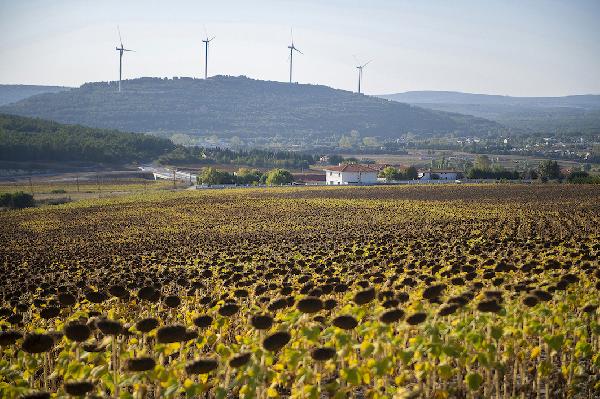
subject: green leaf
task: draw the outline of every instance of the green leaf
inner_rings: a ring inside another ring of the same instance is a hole
[[[400,350],[398,353],[398,355],[403,363],[406,365],[410,363],[411,362],[414,355],[414,351],[404,351]]]
[[[305,336],[309,341],[313,341],[314,342],[318,341],[320,333],[321,333],[321,328],[318,326],[316,326],[311,328],[307,327],[302,327],[301,330],[301,334]]]
[[[215,398],[218,399],[225,399],[227,395],[227,391],[223,388],[222,387],[218,387],[215,391]]]
[[[114,392],[114,389],[115,387],[111,376],[110,373],[107,373],[103,375],[101,379],[105,386],[112,392]]]
[[[552,335],[554,336],[548,335],[544,336],[544,340],[552,350],[559,352],[562,347],[564,342],[564,336],[563,334],[559,334],[557,335]]]
[[[492,326],[491,329],[491,335],[495,340],[499,340],[502,337],[503,333],[503,327],[499,326]]]
[[[438,373],[443,380],[448,380],[452,377],[453,373],[453,369],[450,365],[446,364],[441,364],[443,365],[438,366]]]
[[[108,369],[108,366],[106,365],[101,365],[93,368],[90,374],[92,378],[96,379],[99,378],[106,373],[107,373]]]
[[[361,377],[359,372],[357,368],[346,368],[342,370],[341,374],[344,379],[351,384],[356,385],[360,385],[361,383]]]
[[[179,388],[179,383],[177,382],[173,384],[167,387],[167,388],[164,392],[164,396],[167,397],[168,397],[176,393]]]
[[[461,352],[462,348],[461,349],[458,345],[454,345],[450,344],[449,345],[443,346],[442,349],[443,353],[450,357],[455,358],[461,357],[460,356]]]
[[[465,377],[465,381],[470,390],[476,391],[475,390],[479,389],[479,388],[483,382],[483,377],[478,373],[470,373]]]

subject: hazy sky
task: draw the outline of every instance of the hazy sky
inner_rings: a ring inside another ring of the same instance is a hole
[[[360,1],[325,0],[287,1],[283,0],[205,1],[122,1],[0,0],[0,83],[46,84],[76,86],[88,81],[116,80],[118,76],[117,25],[120,25],[125,46],[137,51],[124,56],[124,78],[147,76],[203,76],[204,62],[203,42],[204,27],[217,38],[211,43],[208,74],[243,75],[259,79],[286,81],[288,77],[288,45],[292,26],[296,46],[305,53],[294,57],[294,80],[356,91],[357,76],[355,56],[361,61],[374,60],[364,71],[363,89],[366,93],[377,94],[418,90],[447,90],[525,96],[541,96],[600,93],[600,0],[578,1],[479,0],[425,1],[364,0]]]

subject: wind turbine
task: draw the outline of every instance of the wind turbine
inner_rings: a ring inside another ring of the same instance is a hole
[[[291,33],[291,45],[287,46],[290,50],[290,65],[289,78],[289,82],[292,83],[292,79],[293,61],[293,52],[296,51],[301,54],[303,54],[301,51],[294,46],[292,30]]]
[[[359,72],[358,77],[358,94],[361,94],[361,86],[362,78],[363,68],[371,62],[374,60],[369,60],[369,61],[362,65],[355,67],[357,68]]]
[[[213,37],[209,39],[207,34],[205,39],[201,41],[205,44],[205,79],[207,79],[208,58],[208,51],[209,43],[215,38],[213,35]]]
[[[118,91],[121,92],[122,71],[122,63],[123,53],[126,51],[133,51],[135,50],[125,49],[123,45],[120,30],[119,26],[118,28],[117,26],[119,35],[120,43],[120,47],[116,47],[116,50],[119,51],[119,80]]]

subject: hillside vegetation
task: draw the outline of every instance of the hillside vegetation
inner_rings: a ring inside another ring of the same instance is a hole
[[[223,148],[186,147],[174,144],[168,139],[140,133],[129,133],[112,130],[85,127],[80,125],[67,125],[45,120],[4,114],[0,114],[0,160],[22,162],[32,161],[125,163],[143,161],[157,161],[162,164],[175,165],[199,165],[226,164],[262,167],[306,168],[317,160],[313,155],[290,151],[273,151],[257,149],[235,150]]]
[[[259,137],[286,136],[327,137],[349,133],[355,129],[363,136],[393,137],[408,132],[426,135],[453,133],[490,134],[504,129],[499,124],[479,118],[428,110],[382,99],[316,85],[293,84],[254,80],[244,77],[230,77],[218,76],[205,80],[186,78],[165,79],[157,78],[143,78],[126,81],[120,94],[114,82],[89,83],[67,92],[40,95],[0,108],[2,112],[50,119],[65,123],[74,123],[97,127],[140,132],[180,132],[203,135],[216,134],[220,136]]]
[[[50,121],[0,114],[0,158],[4,161],[78,161],[101,162],[127,162],[147,160],[151,160],[175,148],[170,140],[138,133],[126,133],[113,130],[107,130],[76,125],[66,125]]]

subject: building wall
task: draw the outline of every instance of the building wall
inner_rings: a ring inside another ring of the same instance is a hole
[[[431,174],[435,174],[439,176],[439,180],[456,180],[458,176],[456,172],[437,173],[435,172],[432,173],[428,172],[418,174],[420,175],[420,179],[425,180],[432,180],[431,178]]]
[[[373,184],[377,183],[377,172],[346,172],[326,171],[326,185],[335,185],[358,184]]]

